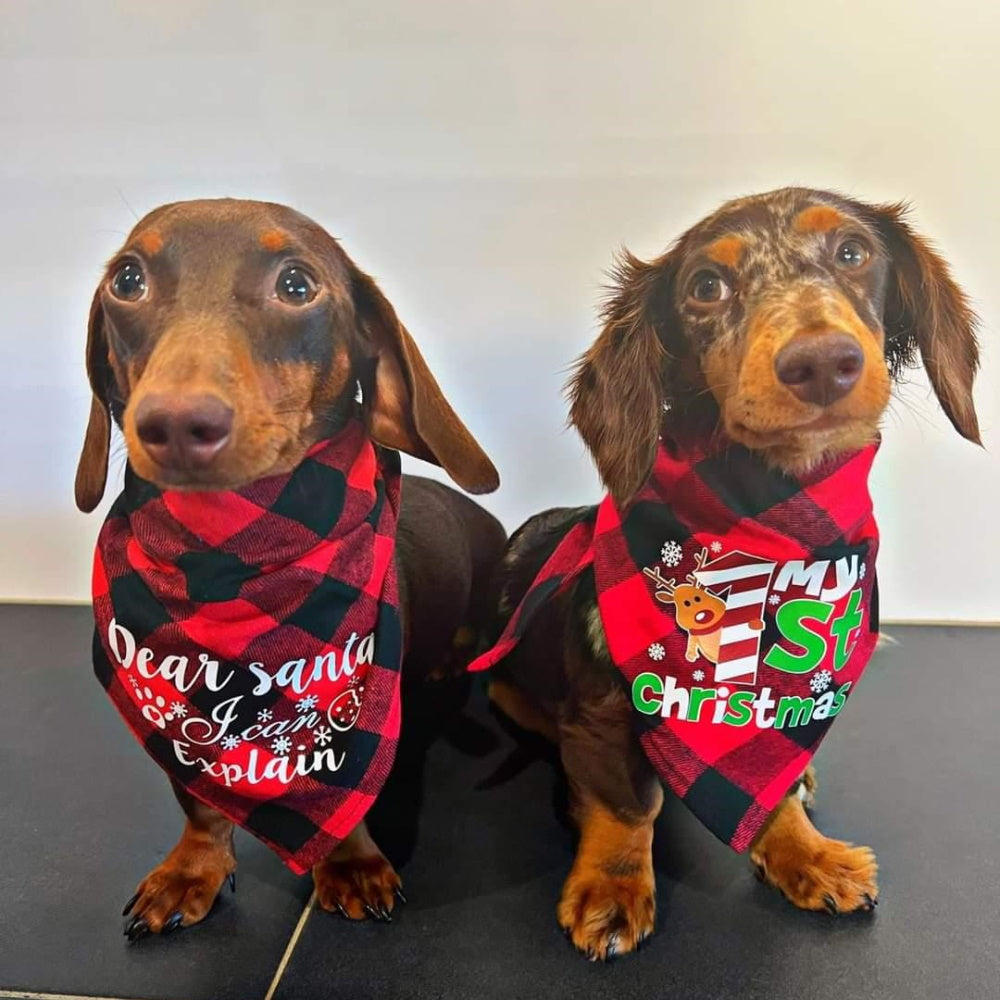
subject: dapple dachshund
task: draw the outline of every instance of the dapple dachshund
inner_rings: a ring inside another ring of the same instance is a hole
[[[568,386],[572,423],[584,439],[613,502],[624,512],[646,483],[662,440],[723,436],[773,475],[801,476],[875,443],[895,378],[920,357],[941,407],[961,436],[978,444],[979,432],[971,391],[979,360],[974,315],[940,255],[907,224],[904,205],[874,206],[822,191],[791,188],[730,202],[686,232],[669,250],[648,263],[626,253],[618,266],[601,334],[579,361]],[[596,600],[593,570],[550,601],[544,627],[535,623],[494,666],[491,697],[514,722],[558,742],[581,839],[558,905],[558,921],[577,948],[595,960],[634,950],[654,928],[653,824],[663,802],[661,783],[640,746],[632,703],[612,661]],[[873,909],[878,897],[875,857],[871,849],[827,838],[814,827],[804,807],[815,787],[810,767],[778,802],[748,849],[758,875],[800,908],[841,913]],[[512,536],[496,586],[499,611],[493,637],[516,625],[515,613],[543,567],[586,511],[560,509],[534,516]],[[725,606],[698,581],[705,551],[685,583],[658,577],[655,600],[676,605],[677,625],[691,631],[686,650],[679,635],[680,664],[700,657],[710,671],[719,657],[717,622]],[[752,645],[764,624],[756,613],[743,623],[742,637]],[[648,657],[662,660],[663,647],[652,645]]]

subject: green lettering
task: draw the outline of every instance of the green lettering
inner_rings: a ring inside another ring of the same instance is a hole
[[[838,671],[842,669],[854,648],[848,649],[847,644],[852,632],[861,626],[864,616],[860,606],[862,595],[862,589],[856,589],[851,592],[845,612],[833,621],[830,629],[831,633],[836,639],[834,655],[834,669]]]
[[[838,714],[844,706],[848,694],[853,682],[846,682],[836,691],[834,704],[829,714],[832,717]]]
[[[642,713],[651,715],[659,713],[661,706],[664,687],[662,678],[653,673],[647,672],[636,676],[632,686],[632,694],[634,707]],[[646,693],[652,691],[652,698]]]
[[[727,724],[734,726],[745,726],[752,720],[753,714],[752,708],[755,697],[754,691],[737,691],[730,696],[726,713],[722,721]]]
[[[706,701],[710,701],[714,699],[715,693],[714,689],[703,689],[698,687],[691,689],[690,705],[687,717],[687,721],[699,722],[699,717],[702,706]]]
[[[815,669],[822,661],[826,653],[827,643],[825,638],[807,627],[804,623],[806,619],[814,619],[824,624],[828,621],[834,609],[831,604],[816,600],[800,599],[787,602],[778,609],[775,619],[778,628],[784,638],[805,650],[802,654],[792,654],[776,643],[770,649],[764,659],[765,664],[781,671],[796,674],[806,673]]]
[[[796,696],[784,696],[779,701],[774,725],[777,729],[807,724],[810,720],[815,703],[813,698],[800,698]]]

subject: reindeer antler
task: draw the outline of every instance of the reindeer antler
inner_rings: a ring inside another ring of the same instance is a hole
[[[642,571],[655,582],[657,592],[663,591],[667,596],[673,596],[676,586],[676,578],[664,579],[658,567],[651,568],[647,567]]]
[[[694,586],[699,586],[696,573],[704,567],[708,559],[708,551],[707,547],[703,547],[700,553],[696,553],[694,557],[695,563],[695,570],[687,576],[688,583]]]

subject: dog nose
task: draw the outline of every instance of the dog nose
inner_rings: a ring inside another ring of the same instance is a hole
[[[136,432],[148,455],[163,468],[198,469],[207,467],[228,441],[232,428],[233,410],[216,397],[208,394],[186,395],[174,395],[152,394],[140,401],[135,414]]]
[[[779,352],[775,359],[775,371],[778,379],[797,397],[804,402],[827,406],[846,396],[860,377],[864,364],[864,354],[858,341],[847,333],[832,331],[796,337]]]

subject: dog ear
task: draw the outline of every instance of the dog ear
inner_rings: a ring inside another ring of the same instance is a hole
[[[107,477],[111,427],[108,392],[109,374],[108,344],[104,327],[104,317],[99,288],[93,297],[89,317],[86,356],[87,373],[92,392],[90,414],[75,479],[75,502],[82,512],[91,512],[103,498]]]
[[[669,400],[666,393],[664,364],[668,358],[655,315],[665,307],[673,269],[671,253],[646,264],[626,251],[620,256],[612,273],[615,284],[603,311],[604,329],[589,350],[578,360],[567,388],[570,404],[570,422],[575,426],[591,453],[604,484],[620,507],[626,505],[641,487],[650,473]]]
[[[896,375],[902,367],[914,363],[917,349],[940,405],[958,432],[968,440],[982,444],[972,394],[973,383],[979,364],[979,353],[976,333],[977,321],[965,295],[952,278],[947,264],[928,242],[916,233],[905,220],[906,206],[901,204],[879,206],[874,209],[876,224],[892,266],[884,320],[887,360],[892,374]]]
[[[448,403],[412,338],[372,278],[350,264],[356,315],[374,362],[374,373],[362,381],[363,405],[369,415],[372,438],[381,444],[443,467],[455,482],[471,494],[492,493],[499,485],[499,476],[493,464]]]

